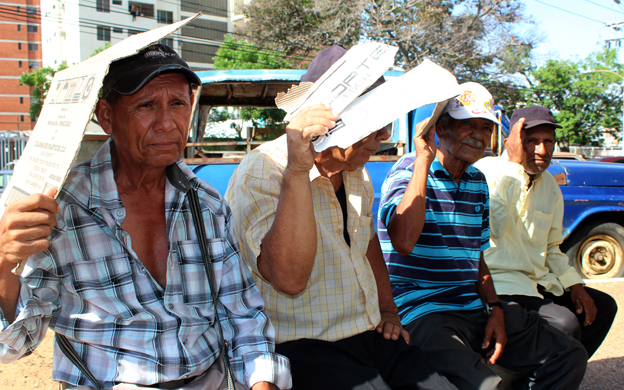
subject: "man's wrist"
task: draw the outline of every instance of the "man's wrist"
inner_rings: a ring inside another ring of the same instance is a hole
[[[489,301],[485,303],[487,315],[489,317],[494,313],[496,308],[500,309],[502,312],[502,303],[499,301]]]

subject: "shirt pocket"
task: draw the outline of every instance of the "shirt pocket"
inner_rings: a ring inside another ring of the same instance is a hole
[[[533,210],[533,218],[531,219],[531,223],[528,228],[529,241],[536,246],[540,246],[546,243],[548,238],[549,232],[552,224],[553,214],[549,214],[542,212],[538,210]]]
[[[89,260],[73,262],[68,264],[69,270],[70,283],[67,287],[80,297],[86,304],[84,308],[79,309],[80,312],[87,313],[103,320],[109,315],[122,320],[129,320],[142,311],[142,307],[137,298],[130,261],[126,255],[122,254]]]
[[[207,273],[198,240],[189,240],[187,241],[181,241],[177,243],[180,255],[180,261],[181,279],[184,303],[201,311],[208,309],[209,311],[203,314],[211,313],[207,318],[213,318],[213,302]],[[218,293],[221,283],[225,260],[227,256],[227,243],[225,239],[221,238],[207,239],[208,251],[213,272],[215,288]]]

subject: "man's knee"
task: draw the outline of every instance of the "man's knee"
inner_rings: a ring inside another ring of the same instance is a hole
[[[551,326],[559,330],[565,334],[579,340],[581,333],[581,326],[578,319],[575,314],[570,311],[566,309],[565,311],[561,311],[557,317],[550,316],[545,318]]]

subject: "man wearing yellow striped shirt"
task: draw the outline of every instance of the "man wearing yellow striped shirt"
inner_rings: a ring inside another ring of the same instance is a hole
[[[431,371],[420,350],[407,344],[408,335],[402,328],[392,296],[387,272],[373,223],[372,212],[374,190],[364,165],[389,135],[384,127],[346,149],[334,147],[316,154],[310,141],[333,127],[338,118],[329,107],[318,105],[304,109],[287,127],[285,136],[263,145],[252,152],[243,160],[230,181],[226,197],[233,211],[233,224],[241,245],[241,251],[265,300],[267,313],[275,326],[277,351],[290,359],[294,387],[299,390],[312,389],[442,389],[455,387]],[[322,51],[312,63],[301,81],[315,81],[347,50],[339,44]]]

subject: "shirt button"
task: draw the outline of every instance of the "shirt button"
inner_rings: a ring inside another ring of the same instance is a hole
[[[183,344],[186,345],[187,343],[187,339],[183,339]]]
[[[120,209],[121,210],[117,210],[116,213],[116,214],[118,217],[122,217],[124,215],[124,211]]]
[[[142,273],[146,273],[146,268],[142,267],[141,270]]]
[[[168,308],[171,309],[173,309],[174,305],[170,303],[169,305],[168,303]]]

